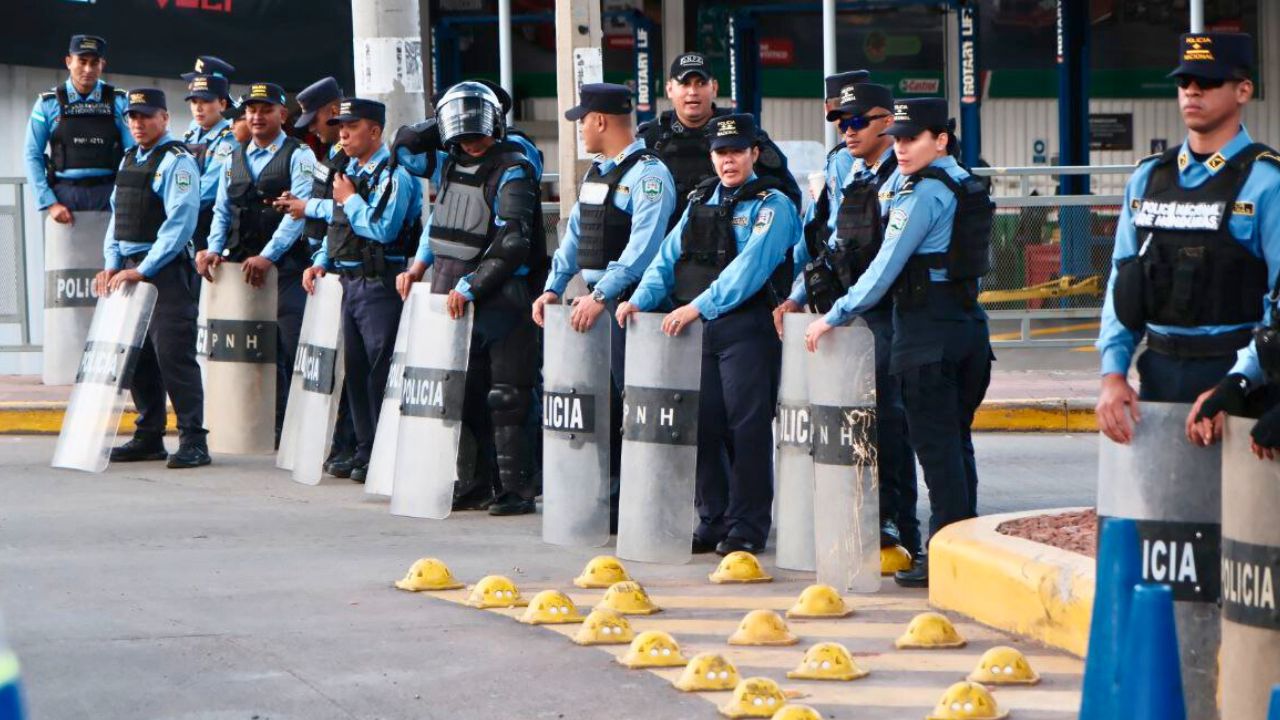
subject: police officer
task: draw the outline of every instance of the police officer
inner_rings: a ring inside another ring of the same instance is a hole
[[[197,220],[199,208],[199,173],[194,159],[169,132],[165,93],[154,88],[129,91],[127,111],[130,132],[137,145],[126,152],[119,169],[110,203],[113,211],[104,239],[105,269],[94,278],[97,292],[103,296],[131,282],[149,282],[157,288],[158,298],[132,379],[131,392],[138,414],[134,438],[111,451],[112,463],[168,459],[169,468],[187,468],[210,464],[203,421],[203,389],[196,354],[197,289],[186,247]],[[166,393],[174,406],[179,433],[179,450],[168,456],[163,443],[166,420]]]
[[[890,186],[894,194],[888,203],[888,220],[880,248],[865,271],[823,318],[813,321],[806,332],[806,344],[812,352],[825,332],[875,310],[887,293],[893,295],[893,334],[889,371],[900,380],[911,444],[923,468],[931,505],[930,534],[955,521],[976,516],[977,475],[970,427],[989,383],[992,356],[985,311],[977,304],[977,280],[987,272],[990,229],[994,209],[984,183],[960,166],[951,155],[955,144],[953,123],[948,120],[946,100],[931,98],[895,102],[893,122],[885,132],[894,138],[898,168]],[[911,587],[928,586],[927,554],[919,554],[910,570],[896,574],[897,583]],[[847,199],[855,190],[846,188]]]
[[[889,87],[867,83],[853,83],[842,88],[838,106],[828,112],[827,119],[838,122],[848,150],[843,154],[855,159],[846,183],[833,194],[831,224],[835,228],[814,245],[811,234],[812,226],[806,226],[806,240],[797,247],[797,265],[804,269],[794,284],[792,295],[774,313],[775,326],[781,335],[782,314],[800,311],[807,303],[814,311],[828,313],[835,301],[857,283],[879,250],[891,195],[890,182],[898,166],[891,136],[883,134],[893,120],[893,97]],[[920,552],[921,539],[915,510],[917,495],[914,457],[910,447],[899,379],[890,373],[890,351],[893,341],[892,295],[886,293],[876,305],[862,315],[875,336],[879,482],[882,545],[901,544],[914,555]],[[816,256],[811,262],[807,257],[811,252]]]
[[[545,254],[536,171],[525,145],[506,138],[501,101],[493,91],[481,83],[466,81],[447,89],[435,107],[435,125],[446,154],[437,170],[440,180],[435,203],[413,266],[397,280],[402,296],[433,266],[432,293],[447,294],[450,315],[461,318],[468,303],[474,303],[473,327],[462,423],[475,439],[480,463],[470,482],[459,481],[454,501],[454,509],[474,509],[487,506],[491,515],[525,514],[535,512],[535,461],[540,440],[534,391],[538,378],[538,331],[530,316],[530,278],[538,273]],[[488,503],[493,494],[491,465],[496,465],[498,487],[496,499]]]
[[[28,179],[34,191],[37,209],[49,211],[50,217],[61,224],[73,223],[75,211],[109,211],[115,173],[123,155],[134,143],[124,119],[126,100],[124,91],[100,80],[106,65],[104,39],[91,35],[73,35],[65,61],[69,76],[65,82],[39,96],[31,112],[25,143],[25,155]],[[50,155],[45,155],[46,144]]]
[[[208,75],[223,78],[229,82],[231,74],[236,70],[231,64],[215,56],[205,55],[197,57],[192,71],[184,73],[179,77],[189,82],[197,76],[202,75]]]
[[[251,141],[233,152],[222,173],[217,192],[207,252],[197,254],[197,267],[200,274],[212,279],[212,269],[225,260],[242,263],[245,282],[260,288],[270,267],[277,267],[278,329],[276,431],[278,437],[281,430],[305,303],[300,277],[311,261],[307,243],[301,240],[302,222],[277,210],[271,203],[287,191],[298,197],[309,197],[316,158],[309,147],[285,134],[282,127],[286,114],[284,90],[274,83],[261,82],[252,84],[242,103],[251,132]]]
[[[710,152],[711,119],[726,115],[727,111],[716,108],[713,101],[718,96],[718,82],[714,79],[706,56],[695,51],[680,55],[672,62],[665,92],[673,105],[673,110],[664,111],[657,117],[640,125],[637,132],[647,147],[657,152],[672,174],[677,185],[677,206],[673,221],[678,220],[686,207],[688,194],[701,182],[716,175]],[[772,177],[780,181],[782,190],[793,202],[798,211],[803,201],[799,187],[788,169],[786,157],[762,129],[758,128],[760,156],[754,167],[758,175]]]
[[[231,122],[223,116],[230,103],[227,78],[218,75],[195,74],[189,80],[186,100],[193,117],[192,124],[184,136],[188,151],[194,156],[201,173],[200,187],[201,209],[198,224],[192,239],[193,246],[196,252],[207,249],[207,241],[213,217],[213,208],[224,166],[239,145],[232,131]]]
[[[835,215],[834,211],[839,205],[840,192],[854,163],[854,158],[842,138],[828,151],[823,172],[823,188],[806,207],[802,220],[805,243],[796,245],[796,267],[802,267],[817,252],[811,252],[806,249],[810,245],[815,250],[820,250],[834,230]],[[868,81],[870,73],[864,70],[853,70],[824,77],[825,96],[824,101],[824,113],[829,116],[841,103],[841,91],[843,87]],[[841,118],[837,116],[831,122],[838,125]]]
[[[1140,421],[1139,400],[1192,403],[1222,380],[1221,395],[1195,412],[1211,419],[1224,410],[1239,412],[1234,399],[1243,397],[1242,378],[1257,383],[1262,377],[1246,361],[1234,368],[1237,351],[1249,344],[1251,326],[1263,318],[1264,298],[1280,266],[1280,237],[1276,233],[1280,208],[1271,203],[1280,191],[1280,163],[1266,146],[1255,143],[1240,122],[1243,109],[1253,95],[1254,49],[1250,36],[1233,33],[1192,33],[1181,36],[1181,64],[1170,74],[1177,80],[1179,106],[1189,135],[1181,145],[1141,162],[1127,184],[1113,251],[1113,263],[1097,346],[1102,358],[1102,384],[1096,411],[1100,429],[1112,441],[1126,443],[1133,437],[1130,419]],[[1135,392],[1126,379],[1135,348],[1145,333],[1148,349],[1137,358],[1141,392]],[[1217,434],[1211,427],[1202,442],[1210,442]]]
[[[243,96],[231,100],[228,107],[223,113],[223,117],[231,123],[232,134],[237,144],[241,146],[248,142],[252,136],[244,113]]]
[[[632,313],[659,309],[671,302],[677,307],[663,321],[663,330],[672,337],[700,317],[705,320],[699,406],[696,501],[700,521],[692,539],[694,553],[746,551],[756,553],[763,551],[771,524],[773,448],[772,423],[778,391],[781,345],[770,323],[772,278],[802,234],[798,214],[774,177],[759,177],[753,168],[760,155],[760,135],[751,114],[733,114],[711,119],[711,155],[717,175],[695,187],[685,212],[667,237],[630,300],[619,307],[616,318],[621,326]]]
[[[328,222],[327,237],[303,279],[307,292],[314,292],[314,280],[332,270],[340,275],[343,288],[342,313],[346,381],[343,385],[358,442],[348,477],[360,483],[365,479],[390,367],[403,302],[396,288],[396,280],[421,233],[421,195],[418,184],[403,168],[389,169],[390,153],[383,140],[386,110],[384,103],[353,97],[340,100],[339,113],[326,122],[340,127],[340,141],[349,161],[332,183],[332,198],[317,202]]]

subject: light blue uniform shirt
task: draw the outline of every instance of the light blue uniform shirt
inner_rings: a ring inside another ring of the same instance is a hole
[[[208,251],[215,254],[223,254],[232,221],[233,208],[227,193],[231,180],[232,162],[229,158],[223,166],[214,206],[214,214],[208,240]],[[308,146],[302,143],[290,157],[290,191],[296,198],[310,198],[314,168],[316,162],[314,154]],[[260,254],[273,263],[277,263],[299,238],[303,227],[303,221],[286,214]],[[265,147],[259,146],[256,141],[250,140],[246,151],[248,171],[255,180],[270,161],[283,149],[286,137],[282,130],[275,139]]]
[[[583,280],[610,300],[616,299],[628,288],[636,284],[657,253],[665,235],[670,216],[676,207],[675,182],[665,165],[651,156],[638,162],[619,178],[613,197],[614,205],[632,216],[630,239],[618,260],[609,263],[606,269],[582,269]],[[565,233],[552,260],[552,268],[545,289],[562,297],[570,280],[579,270],[577,259],[580,231],[580,204],[575,202]],[[618,156],[593,162],[601,175],[607,174],[633,154],[645,148],[645,144],[638,140],[627,146]]]
[[[57,199],[47,181],[44,153],[62,111],[54,93],[42,93],[37,99],[32,109],[25,140],[25,161],[29,181],[35,193],[34,197],[38,209],[43,210],[56,203]],[[125,109],[128,103],[125,94],[116,94],[114,101],[116,112],[115,122],[121,136],[124,150],[130,149],[135,143],[125,123]],[[103,80],[98,81],[93,91],[86,97],[80,95],[69,78],[65,82],[69,104],[85,100],[99,103],[104,84]],[[110,168],[95,169],[83,168],[67,170],[57,173],[58,177],[72,179],[106,176],[114,171]]]
[[[230,121],[221,119],[207,131],[193,121],[184,136],[184,142],[191,144],[206,144],[200,184],[202,209],[212,207],[217,197],[218,186],[224,168],[229,166],[232,152],[240,147],[230,129]]]
[[[849,324],[855,317],[875,307],[894,284],[913,255],[945,253],[949,248],[957,202],[955,196],[943,182],[933,179],[922,179],[908,189],[902,189],[907,179],[896,169],[882,188],[894,193],[886,209],[888,220],[882,246],[865,273],[833,306],[824,318],[828,324],[836,326]],[[929,166],[941,169],[958,182],[970,175],[949,155],[933,161]],[[946,269],[929,270],[933,282],[946,282]]]
[[[115,240],[115,190],[111,197],[112,214],[104,236],[104,256],[106,269],[121,270],[123,257],[146,252],[145,257],[136,269],[143,275],[150,278],[180,253],[184,252],[196,226],[199,209],[198,170],[194,158],[183,149],[179,152],[167,152],[159,164],[151,188],[164,202],[166,217],[159,229],[155,242],[151,244],[131,243],[120,243]],[[136,163],[144,163],[156,148],[175,139],[167,131],[150,150],[138,150]],[[128,161],[127,157],[121,162],[121,167]]]
[[[734,309],[760,291],[800,238],[802,230],[794,203],[779,191],[770,189],[764,195],[741,199],[734,208],[733,224],[738,254],[706,289],[691,302],[705,319],[712,320]],[[679,221],[662,242],[657,258],[647,269],[630,301],[642,311],[650,311],[658,308],[669,298],[675,287],[674,269],[682,251],[682,234],[689,220],[687,209]],[[706,202],[710,205],[719,205],[724,186],[718,186]],[[747,182],[756,179],[754,172]]]
[[[1113,303],[1115,276],[1114,267],[1119,261],[1138,255],[1138,235],[1132,219],[1132,203],[1143,196],[1154,162],[1143,161],[1137,168],[1127,184],[1117,227],[1113,256],[1113,271],[1109,280],[1101,320],[1101,327],[1096,346],[1101,354],[1101,374],[1127,374],[1140,336],[1119,322]],[[1252,203],[1253,214],[1233,213],[1229,222],[1230,233],[1253,254],[1264,259],[1268,269],[1269,285],[1273,287],[1280,264],[1280,184],[1280,169],[1267,161],[1254,163],[1249,176],[1236,199],[1237,203]],[[1202,162],[1195,161],[1185,140],[1180,150],[1178,179],[1180,187],[1193,188],[1209,180],[1217,171],[1209,166],[1217,164],[1219,171],[1223,165],[1211,157]],[[1148,325],[1149,330],[1165,335],[1213,335],[1251,327],[1246,325],[1183,327]],[[1252,345],[1239,351],[1237,365],[1232,370],[1246,375],[1256,382],[1263,380]],[[1240,132],[1217,153],[1228,160],[1253,141],[1242,126]],[[1259,304],[1265,307],[1265,298],[1259,297]]]
[[[362,238],[382,244],[391,244],[397,239],[407,220],[421,215],[421,191],[418,182],[402,167],[397,167],[394,174],[389,175],[385,167],[376,179],[370,177],[380,164],[391,157],[385,144],[372,155],[367,163],[362,166],[357,158],[349,159],[344,172],[356,184],[366,177],[372,189],[367,200],[355,192],[341,205],[354,232]],[[350,261],[335,262],[329,258],[327,240],[315,255],[314,264],[330,269],[359,267],[359,263]],[[330,199],[316,201],[323,219],[332,223],[335,201]],[[374,213],[382,195],[391,193],[381,217],[374,219]],[[404,259],[399,256],[387,255],[390,260]]]
[[[304,216],[311,219],[327,220],[327,211],[321,204],[321,198],[311,198],[308,191],[308,198],[305,203]],[[343,152],[341,142],[335,142],[328,148],[328,157],[330,161]],[[310,247],[317,252],[325,237],[307,237]],[[314,173],[316,177],[321,177],[320,173],[329,173],[329,169],[321,163],[317,162]]]

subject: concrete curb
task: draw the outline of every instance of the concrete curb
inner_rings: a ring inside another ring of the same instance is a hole
[[[57,435],[62,425],[67,405],[65,402],[0,402],[0,434],[15,435]],[[119,428],[122,433],[131,433],[137,416],[136,412],[131,406],[125,409]],[[167,417],[167,429],[176,430],[176,418],[171,410]]]
[[[1032,541],[998,534],[996,527],[1006,521],[1024,517],[1073,511],[1082,508],[1064,508],[985,516],[952,524],[935,535],[929,546],[930,583],[929,600],[936,607],[970,616],[978,622],[1059,648],[1083,658],[1086,652],[1095,585],[1095,561],[1085,556]]]

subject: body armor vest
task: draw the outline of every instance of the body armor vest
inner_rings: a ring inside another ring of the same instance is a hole
[[[899,190],[899,195],[908,191],[922,179],[934,179],[943,183],[954,195],[957,200],[948,247],[945,252],[912,255],[894,286],[894,302],[906,308],[917,308],[926,303],[934,284],[929,270],[942,269],[946,271],[950,292],[967,308],[976,306],[978,280],[990,270],[989,247],[995,207],[990,197],[988,185],[979,177],[972,175],[957,181],[941,168],[926,167],[908,179]]]
[[[332,187],[336,174],[343,172],[346,161],[350,158],[341,150],[341,146],[337,145],[338,150],[334,154],[326,153],[324,158],[316,163],[313,170],[313,180],[310,198],[323,200],[332,198]],[[323,219],[307,217],[304,222],[303,237],[310,239],[322,239],[327,235],[328,223]]]
[[[326,241],[330,258],[335,261],[360,263],[366,277],[382,277],[389,271],[399,271],[399,267],[386,266],[386,260],[390,258],[397,263],[416,252],[417,240],[421,233],[421,219],[417,217],[406,217],[397,237],[390,243],[383,243],[366,238],[356,233],[341,203],[334,202],[332,221],[328,226]],[[355,181],[355,192],[367,202],[385,172],[394,172],[388,170],[389,160],[383,160],[371,172]],[[373,211],[374,219],[380,217],[388,205],[392,190],[388,181],[387,191],[380,197]]]
[[[632,154],[605,174],[599,173],[599,164],[593,164],[581,188],[579,198],[579,242],[577,256],[577,263],[580,269],[602,270],[620,257],[629,242],[632,224],[632,215],[616,206],[614,201],[617,185],[628,171],[644,158],[657,158],[657,154],[645,148]]]
[[[286,138],[281,148],[262,169],[255,181],[250,173],[247,156],[252,143],[248,143],[232,155],[229,180],[226,191],[227,198],[231,206],[231,220],[225,248],[228,260],[240,261],[261,253],[284,218],[284,214],[273,207],[270,203],[291,187],[290,165],[292,154],[302,146],[296,139]],[[295,252],[304,244],[296,242],[289,252]]]
[[[701,128],[694,129],[680,125],[674,111],[664,111],[653,123],[654,130],[645,133],[647,146],[658,154],[672,175],[676,188],[676,206],[671,218],[670,227],[674,227],[688,205],[688,196],[702,181],[716,177],[714,166],[710,158],[709,141],[706,131],[710,126],[710,121]],[[712,114],[712,118],[725,114],[718,110]],[[674,129],[679,124],[680,132]]]
[[[231,134],[231,126],[227,125],[213,135],[198,143],[189,141],[184,143],[188,152],[192,154],[196,161],[198,169],[203,174],[207,167],[208,155],[209,149],[221,139]],[[194,136],[198,131],[194,130],[188,133],[188,137]]]
[[[172,152],[181,152],[182,142],[171,141],[153,148],[145,161],[137,163],[138,150],[136,146],[127,152],[115,179],[114,237],[118,243],[151,244],[155,242],[159,229],[167,218],[164,201],[151,187],[165,154]]]
[[[530,177],[534,177],[533,169],[518,146],[500,143],[480,159],[460,158],[452,153],[442,171],[442,182],[437,194],[429,238],[432,252],[438,258],[447,258],[467,263],[476,262],[490,244],[496,231],[493,213],[493,204],[502,175],[507,169],[517,166],[524,166]]]
[[[102,84],[100,94],[100,100],[96,102],[86,100],[70,103],[65,84],[61,84],[53,91],[60,110],[60,118],[50,137],[51,160],[54,170],[58,172],[75,169],[108,169],[114,171],[119,165],[124,153],[122,139],[116,123],[115,101],[116,91],[110,84]]]
[[[1236,200],[1257,158],[1269,151],[1265,145],[1253,144],[1236,153],[1209,180],[1194,188],[1181,188],[1177,160],[1180,149],[1172,149],[1155,161],[1142,197],[1134,200],[1131,209],[1140,254],[1118,264],[1114,303],[1118,318],[1127,327],[1140,332],[1148,323],[1184,327],[1256,323],[1262,318],[1262,304],[1258,300],[1268,292],[1268,273],[1265,261],[1252,253],[1231,234],[1229,223],[1238,206]]]

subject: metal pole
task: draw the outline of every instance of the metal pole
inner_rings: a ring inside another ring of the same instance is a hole
[[[1190,0],[1190,26],[1189,31],[1195,33],[1204,33],[1204,0]]]
[[[822,11],[823,59],[823,73],[824,77],[833,75],[837,73],[836,22],[836,0],[823,0]],[[830,148],[835,145],[837,138],[835,127],[829,122],[824,122],[824,147]],[[824,82],[822,96],[826,95]]]
[[[383,102],[387,108],[386,126],[388,135],[400,126],[422,120],[426,111],[421,29],[418,0],[352,0],[352,19],[353,45],[356,74],[356,96]]]
[[[514,98],[514,90],[512,74],[511,27],[511,0],[498,0],[498,20],[500,63],[500,85]],[[514,121],[514,110],[508,114],[508,122]]]
[[[594,82],[587,76],[602,69],[600,51],[602,36],[599,0],[555,0],[555,13],[557,92],[558,164],[561,222],[566,222],[577,199],[578,183],[588,168],[589,158],[579,156],[578,140],[579,132],[577,124],[561,120],[564,112],[577,103],[578,86],[580,82]]]

